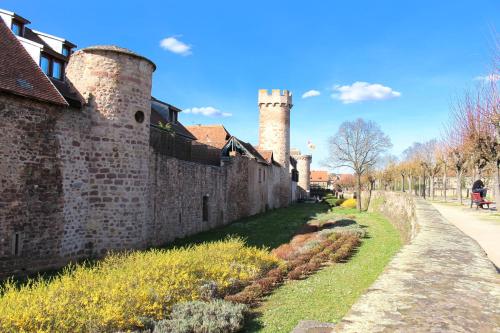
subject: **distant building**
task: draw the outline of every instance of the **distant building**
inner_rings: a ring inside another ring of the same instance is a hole
[[[316,170],[311,170],[310,175],[310,186],[316,188],[328,189],[330,184],[330,180],[329,176],[328,171]]]

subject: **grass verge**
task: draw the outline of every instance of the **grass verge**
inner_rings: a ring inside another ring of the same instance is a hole
[[[204,232],[178,240],[173,243],[168,245],[168,247],[177,246],[181,246],[225,239],[228,235],[237,236],[245,239],[248,246],[264,246],[272,249],[290,241],[297,231],[298,228],[309,220],[317,218],[318,215],[328,211],[330,205],[324,204],[304,204],[294,204],[286,208],[276,209],[268,212],[245,218],[226,226]]]
[[[344,316],[358,298],[375,280],[393,256],[401,246],[400,236],[395,228],[383,217],[376,213],[358,213],[353,209],[334,208],[332,212],[320,215],[320,219],[339,218],[343,216],[354,219],[367,230],[368,237],[364,239],[358,251],[348,262],[333,265],[325,268],[305,280],[288,282],[265,299],[261,306],[257,310],[256,317],[247,326],[245,332],[268,332],[272,333],[289,332],[295,327],[300,320],[315,320],[329,322],[336,322]]]

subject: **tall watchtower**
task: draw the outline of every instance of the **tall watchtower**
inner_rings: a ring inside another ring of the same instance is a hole
[[[290,160],[290,110],[292,106],[292,93],[287,90],[273,89],[270,94],[266,89],[259,90],[258,102],[260,115],[259,124],[259,148],[267,150],[272,150],[275,161],[281,164],[288,171]]]

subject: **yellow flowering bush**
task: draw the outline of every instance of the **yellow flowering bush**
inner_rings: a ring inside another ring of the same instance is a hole
[[[109,332],[143,327],[141,318],[148,317],[158,320],[166,317],[175,303],[200,299],[200,286],[212,280],[223,293],[235,281],[247,282],[279,264],[279,260],[266,250],[248,246],[240,239],[229,239],[179,249],[140,251],[123,254],[112,254],[91,268],[80,265],[67,269],[59,276],[49,281],[40,279],[18,287],[12,282],[6,283],[0,291],[0,332]]]
[[[346,200],[341,204],[341,207],[348,208],[356,208],[356,203],[357,205],[356,199],[351,198]]]

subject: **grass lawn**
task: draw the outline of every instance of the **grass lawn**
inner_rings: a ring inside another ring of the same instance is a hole
[[[272,333],[289,332],[295,327],[300,320],[308,319],[329,322],[336,322],[343,317],[358,298],[374,281],[401,246],[400,236],[394,227],[381,215],[373,213],[358,213],[354,210],[334,208],[333,213],[324,214],[321,218],[335,217],[336,219],[345,215],[355,219],[358,223],[367,228],[369,238],[365,238],[357,253],[346,263],[337,264],[325,268],[305,280],[288,282],[266,298],[262,304],[257,310],[257,316],[247,327],[246,332],[268,332]]]
[[[179,246],[223,239],[230,235],[239,236],[245,239],[248,245],[257,246],[264,246],[272,249],[290,241],[299,227],[308,221],[317,218],[318,214],[328,211],[329,207],[327,204],[294,204],[287,208],[282,208],[242,219],[236,222],[226,226],[204,232],[178,240],[168,245],[168,247],[175,246]]]
[[[288,282],[264,299],[261,306],[256,309],[256,317],[247,325],[246,332],[267,332],[271,333],[290,332],[300,320],[307,319],[331,322],[335,322],[342,318],[361,294],[371,285],[401,246],[399,233],[384,217],[375,213],[357,213],[355,209],[334,208],[332,212],[328,212],[329,206],[325,204],[297,204],[289,207],[247,218],[226,226],[179,240],[172,245],[178,246],[222,239],[231,234],[244,237],[249,245],[263,246],[275,248],[284,243],[289,242],[299,227],[311,219],[322,220],[347,218],[355,220],[367,229],[368,237],[364,239],[357,253],[346,263],[336,264],[323,269],[304,280]]]

